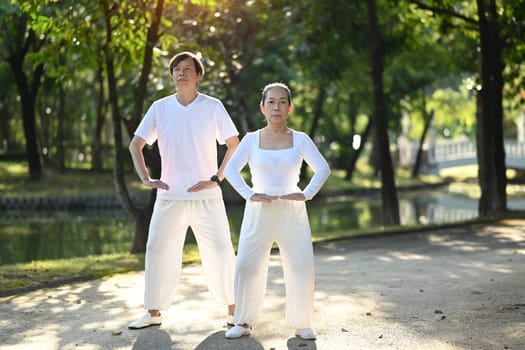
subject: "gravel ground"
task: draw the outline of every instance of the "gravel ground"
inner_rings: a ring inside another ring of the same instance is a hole
[[[0,299],[0,349],[147,349],[206,350],[213,349],[272,350],[406,349],[453,350],[460,349],[525,349],[525,220],[509,220],[502,223],[431,230],[415,233],[371,236],[315,245],[316,259],[315,329],[318,333],[317,341],[304,341],[294,337],[294,331],[286,324],[284,316],[284,285],[278,252],[272,256],[263,315],[250,336],[235,340],[224,339],[225,309],[211,301],[199,264],[184,267],[176,301],[165,314],[162,326],[135,331],[127,330],[127,324],[142,313],[143,273],[119,275],[107,279],[71,284]]]

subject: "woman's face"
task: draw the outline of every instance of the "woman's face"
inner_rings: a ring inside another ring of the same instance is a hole
[[[286,90],[280,87],[275,87],[268,90],[268,91],[263,105],[260,106],[261,110],[264,115],[268,125],[277,125],[286,124],[288,115],[292,110],[292,106],[288,101],[289,98]]]

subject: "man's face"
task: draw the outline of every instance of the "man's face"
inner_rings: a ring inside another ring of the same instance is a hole
[[[200,74],[197,74],[193,60],[190,58],[186,58],[179,62],[173,69],[172,74],[172,78],[175,85],[177,89],[182,88],[187,88],[189,87],[196,88],[197,84],[201,78]]]

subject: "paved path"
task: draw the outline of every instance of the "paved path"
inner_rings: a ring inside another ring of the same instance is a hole
[[[253,330],[252,336],[234,340],[224,339],[224,309],[212,302],[201,273],[200,264],[184,267],[177,298],[171,309],[165,313],[165,322],[160,326],[137,331],[126,330],[126,325],[142,312],[143,273],[119,275],[106,279],[68,285],[0,299],[0,350],[38,349],[137,349],[210,350],[214,349],[271,350],[422,349],[438,350],[475,349],[525,349],[525,220],[513,220],[502,223],[480,226],[431,230],[426,232],[362,238],[316,245],[316,292],[315,296],[317,341],[304,341],[296,338],[284,319],[284,286],[278,255],[272,255],[264,314]]]

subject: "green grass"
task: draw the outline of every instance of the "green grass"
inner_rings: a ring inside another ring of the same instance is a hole
[[[440,176],[448,180],[450,183],[448,190],[451,194],[452,193],[471,198],[478,199],[481,195],[481,190],[478,183],[478,165],[468,165],[466,166],[458,167],[442,170]],[[518,184],[507,184],[507,197],[522,196],[525,194],[525,185],[522,181],[518,181]],[[507,179],[510,180],[516,179],[518,173],[512,169],[507,169],[506,174]]]
[[[351,182],[344,179],[345,173],[343,170],[333,169],[331,174],[326,183],[323,187],[323,191],[328,192],[346,190],[353,190],[365,188],[374,188],[379,189],[381,186],[381,180],[380,176],[374,176],[372,168],[365,167],[367,168],[361,168],[360,172],[355,173]],[[431,184],[435,184],[443,182],[443,179],[437,176],[431,175],[423,175],[415,179],[411,178],[408,170],[401,169],[396,171],[396,187],[406,187],[423,186]]]
[[[111,193],[115,192],[112,173],[107,171],[105,172],[92,172],[80,169],[67,171],[62,173],[49,169],[44,169],[42,179],[38,181],[29,180],[27,164],[23,163],[10,161],[0,161],[0,196],[42,196],[79,195],[89,193]],[[131,191],[143,189],[142,185],[135,174],[130,172],[126,179],[128,185]]]
[[[90,278],[99,278],[109,274],[122,273],[137,270],[144,266],[143,255],[119,254],[110,254],[112,255],[95,256],[91,256],[79,258],[54,260],[36,261],[10,265],[0,266],[0,273],[2,277],[0,284],[0,290],[23,288],[40,284],[45,285],[51,282],[81,276],[86,276]]]
[[[125,273],[135,271],[139,271],[144,269],[144,254],[132,254],[120,253],[118,254],[111,254],[64,259],[37,261],[0,266],[0,292],[12,290],[21,290],[25,288],[42,287],[55,283],[59,283],[77,278],[97,279],[120,273]],[[183,264],[195,263],[200,261],[198,250],[195,245],[188,245],[184,247]]]

